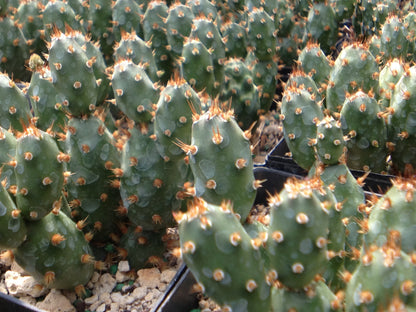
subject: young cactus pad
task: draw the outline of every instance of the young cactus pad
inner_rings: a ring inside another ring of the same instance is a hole
[[[212,103],[209,111],[198,117],[198,120],[194,122],[192,129],[192,140],[191,145],[187,145],[182,142],[178,143],[188,154],[190,159],[190,164],[195,180],[196,195],[204,198],[207,202],[218,205],[225,199],[232,202],[236,213],[240,214],[242,223],[247,218],[255,199],[257,186],[253,172],[253,165],[249,140],[246,132],[243,132],[234,119],[231,111],[224,112],[218,107],[219,103]]]
[[[269,311],[270,305],[270,288],[265,279],[264,259],[262,259],[258,244],[248,235],[233,212],[233,207],[228,203],[224,203],[219,206],[209,204],[204,201],[197,199],[190,207],[187,214],[176,215],[179,226],[180,243],[183,259],[199,282],[199,286],[211,297],[229,311]],[[205,251],[210,250],[210,257]]]
[[[16,202],[25,219],[32,220],[38,220],[42,218],[59,205],[60,200],[64,183],[64,162],[68,160],[68,156],[61,152],[58,147],[54,138],[49,134],[38,129],[34,125],[30,125],[23,133],[19,134],[16,145],[15,167],[14,169],[17,187]]]
[[[94,269],[94,263],[91,249],[82,232],[72,220],[62,212],[58,210],[49,214],[40,220],[28,223],[28,238],[14,252],[16,262],[35,278],[37,281],[50,288],[65,289],[72,289],[78,286],[86,284],[92,276]]]

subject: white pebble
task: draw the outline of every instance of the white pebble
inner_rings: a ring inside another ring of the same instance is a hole
[[[147,291],[146,287],[136,287],[131,294],[131,296],[139,300],[145,297],[147,293]]]
[[[93,295],[85,299],[84,302],[89,305],[93,304],[98,301],[98,295],[94,294],[96,295]]]
[[[120,261],[118,265],[118,271],[121,272],[126,272],[130,271],[130,267],[128,261]]]
[[[106,310],[106,304],[104,303],[102,304],[98,307],[97,306],[96,312],[105,312]]]
[[[151,288],[155,288],[159,285],[161,276],[159,269],[155,268],[152,268],[148,269],[144,269],[140,270],[137,272],[139,284],[146,287]]]

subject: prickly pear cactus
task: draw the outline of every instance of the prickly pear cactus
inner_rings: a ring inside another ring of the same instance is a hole
[[[214,64],[212,56],[210,52],[204,44],[198,39],[193,39],[189,38],[184,44],[182,54],[181,71],[182,69],[183,76],[196,91],[204,91],[211,95],[215,94],[215,85]]]
[[[21,212],[16,206],[10,195],[5,188],[5,181],[3,180],[0,186],[0,248],[5,249],[13,249],[19,246],[26,238],[27,234],[27,230],[26,225],[21,215]]]
[[[27,238],[14,252],[16,262],[30,274],[40,283],[49,288],[66,289],[74,289],[82,291],[82,287],[89,281],[94,271],[94,259],[88,242],[84,237],[82,230],[67,216],[58,210],[53,212],[41,219],[27,224],[28,233]]]
[[[9,131],[5,129],[0,127],[0,163],[3,163],[1,170],[0,176],[0,180],[3,181],[4,186],[8,191],[14,195],[16,191],[16,179],[14,171],[15,164],[16,146],[16,137]]]
[[[224,65],[224,70],[225,78],[224,87],[220,95],[220,100],[229,104],[234,111],[238,123],[243,130],[249,129],[252,124],[258,120],[258,113],[261,109],[260,102],[260,92],[258,88],[254,83],[253,75],[242,59],[231,58],[226,61]]]
[[[399,232],[393,230],[388,233],[387,240],[380,248],[374,245],[369,245],[364,249],[360,258],[360,264],[349,281],[346,289],[345,298],[345,311],[369,311],[392,310],[397,307],[407,311],[416,307],[414,286],[416,281],[416,274],[414,268],[414,261],[410,256],[401,250],[400,243],[401,237]]]
[[[415,217],[414,208],[414,203],[415,183],[414,179],[404,179],[398,178],[393,181],[393,186],[374,205],[368,220],[368,231],[364,237],[366,245],[376,245],[381,248],[388,241],[390,231],[397,231],[400,235],[400,246],[402,251],[410,255],[416,250],[416,245],[414,240],[415,230],[413,226]]]
[[[36,126],[43,131],[49,129],[54,132],[62,132],[67,120],[65,112],[61,109],[62,107],[61,103],[65,100],[64,96],[56,91],[53,85],[51,72],[49,68],[45,65],[35,65],[32,71],[32,75],[29,86],[27,90],[27,94],[30,100],[33,110],[34,117],[36,118]],[[30,60],[34,63],[41,61],[40,64],[44,63],[37,54],[32,54],[31,59]]]
[[[182,149],[174,143],[178,140],[187,144],[191,144],[191,132],[193,120],[193,114],[201,115],[201,105],[199,96],[191,86],[182,78],[178,76],[172,78],[161,92],[157,105],[154,122],[154,130],[157,140],[157,146],[161,155],[166,161],[183,159],[186,156]]]
[[[262,61],[272,60],[276,52],[277,41],[275,25],[273,20],[271,16],[262,8],[253,8],[253,10],[248,13],[248,26],[247,42],[249,46],[253,51],[258,59]]]
[[[0,73],[0,96],[2,100],[2,110],[0,114],[0,126],[6,129],[11,129],[19,131],[23,131],[23,125],[28,125],[32,116],[30,109],[29,103],[23,91],[18,87],[14,81],[10,79],[8,75],[4,73]]]
[[[131,137],[126,143],[123,148],[121,167],[123,174],[120,180],[120,192],[124,207],[127,207],[127,215],[132,223],[146,231],[159,231],[174,226],[174,221],[172,215],[172,210],[178,210],[181,204],[180,200],[176,197],[179,187],[173,180],[177,179],[180,184],[184,174],[178,171],[177,162],[169,161],[165,161],[159,154],[153,135],[153,123],[146,128],[139,129],[135,128],[130,129]]]
[[[411,45],[410,37],[408,32],[401,18],[396,15],[390,15],[387,19],[381,28],[380,37],[380,52],[381,56],[384,61],[390,60],[394,58],[399,58],[405,60],[409,59],[409,54],[412,52],[408,49]]]
[[[182,142],[178,143],[189,156],[189,161],[195,180],[195,185],[196,195],[201,197],[208,202],[213,204],[218,205],[224,200],[230,200],[233,204],[235,213],[239,214],[243,223],[250,211],[255,198],[257,186],[253,173],[253,164],[251,154],[249,139],[247,132],[243,132],[234,119],[231,111],[223,111],[219,108],[218,103],[212,103],[209,111],[200,116],[194,123],[192,129],[192,140],[190,145],[187,145]],[[224,172],[229,173],[224,176]]]
[[[353,43],[343,48],[339,55],[337,57],[330,73],[328,85],[326,92],[326,107],[332,112],[339,112],[346,97],[346,93],[352,94],[360,90],[364,92],[368,92],[372,91],[374,94],[378,94],[378,85],[379,69],[378,64],[373,55],[368,51],[368,47],[366,45],[358,43]]]
[[[400,59],[394,58],[395,59],[388,60],[382,68],[380,72],[379,81],[379,95],[380,97],[381,109],[385,109],[390,107],[390,101],[393,93],[395,89],[397,83],[405,71],[406,64]]]
[[[153,119],[156,104],[159,97],[159,93],[158,86],[152,82],[147,74],[146,75],[145,69],[129,60],[124,60],[116,63],[114,67],[111,81],[115,99],[115,103],[122,112],[130,119],[139,124],[145,124],[149,122]],[[140,97],[136,96],[140,93]]]
[[[233,211],[238,210],[229,203],[225,202],[219,206],[211,205],[197,198],[189,209],[187,214],[176,215],[179,226],[179,232],[182,257],[197,279],[199,287],[226,310],[231,311],[270,311],[270,285],[266,281],[266,272],[260,250],[261,241],[253,239],[246,232]],[[206,257],[206,250],[211,250],[216,257]]]
[[[64,33],[67,26],[75,30],[82,31],[82,27],[79,20],[76,16],[76,13],[67,1],[58,1],[54,0],[52,1],[48,1],[42,8],[43,24],[45,32],[45,39],[49,41],[53,36],[54,32],[57,30]]]
[[[14,77],[13,79],[25,81],[30,77],[30,73],[25,68],[25,62],[29,56],[29,48],[23,35],[17,23],[14,22],[10,16],[0,16],[0,26],[2,30],[0,37],[0,71]]]
[[[43,22],[41,12],[41,6],[39,5],[39,1],[22,1],[16,11],[14,15],[14,19],[19,28],[21,29],[23,34],[27,41],[26,42],[28,46],[31,53],[34,52],[39,54],[43,52],[47,52],[43,29]]]
[[[364,191],[358,181],[354,177],[345,163],[341,163],[337,165],[323,166],[315,164],[308,173],[312,177],[317,175],[321,178],[324,184],[332,190],[338,204],[337,209],[341,211],[341,219],[345,227],[345,246],[346,256],[344,260],[346,269],[352,272],[358,263],[356,256],[356,252],[360,250],[363,242],[363,227],[366,224],[363,222],[364,216],[364,212],[361,208],[365,203]]]
[[[111,64],[111,60],[113,55],[113,46],[115,43],[115,41],[112,29],[112,8],[113,0],[91,0],[88,2],[89,6],[87,12],[87,16],[85,24],[88,25],[89,31],[92,40],[98,42],[100,46],[104,56],[105,60]]]
[[[104,241],[109,239],[109,235],[117,232],[117,221],[120,217],[117,213],[117,209],[120,204],[120,193],[118,189],[119,185],[118,178],[123,173],[116,169],[120,168],[120,152],[116,149],[114,140],[102,120],[97,116],[93,116],[81,118],[71,118],[68,123],[65,144],[66,152],[71,156],[71,160],[67,163],[67,170],[72,173],[67,179],[68,200],[71,206],[73,218],[78,221],[86,219],[86,224],[85,231],[93,233],[95,241]]]
[[[303,89],[309,92],[318,103],[322,101],[322,89],[318,88],[318,86],[312,77],[304,72],[302,68],[298,69],[294,68],[291,72],[287,81],[285,85],[285,90],[289,88],[296,88]]]
[[[284,129],[284,136],[293,158],[297,163],[301,167],[308,170],[312,166],[315,161],[314,140],[317,135],[317,126],[319,121],[323,119],[323,114],[320,106],[313,95],[306,90],[299,87],[295,87],[291,86],[285,90],[282,100],[281,114],[280,118],[282,121]]]
[[[237,23],[233,21],[228,21],[221,24],[221,31],[225,45],[226,58],[233,57],[239,57],[244,58],[247,54],[247,36],[245,27],[241,23]]]
[[[328,312],[331,311],[341,311],[340,307],[342,304],[339,299],[335,296],[324,282],[320,281],[311,285],[310,285],[303,290],[297,291],[288,291],[283,288],[272,288],[272,304],[274,312],[295,311],[299,312],[316,311]]]
[[[303,71],[313,79],[318,87],[321,87],[322,84],[327,82],[328,77],[331,70],[331,61],[327,57],[324,52],[320,47],[320,45],[312,41],[308,41],[306,45],[301,51],[298,58],[299,64]]]
[[[169,7],[167,21],[166,19],[167,30],[167,41],[169,45],[169,48],[174,59],[182,55],[182,51],[184,42],[187,37],[191,34],[192,29],[193,21],[195,17],[193,12],[191,6],[183,4],[179,1],[174,3]]]
[[[413,157],[411,156],[415,150],[416,129],[413,122],[415,113],[414,102],[413,100],[416,93],[414,89],[416,85],[416,67],[413,66],[408,68],[397,83],[390,102],[390,106],[394,113],[389,118],[389,141],[393,143],[391,153],[394,171],[406,175],[416,167],[416,164]]]
[[[313,4],[309,10],[307,24],[306,23],[307,34],[308,38],[320,43],[321,48],[326,54],[330,54],[335,48],[338,38],[338,25],[335,12],[332,7],[326,2],[319,2]]]
[[[54,138],[49,134],[38,129],[34,125],[30,125],[23,133],[18,134],[16,145],[15,166],[16,183],[17,187],[16,200],[17,205],[22,212],[22,216],[26,219],[31,221],[41,219],[53,210],[54,208],[59,207],[64,183],[64,162],[68,161],[68,156],[61,152],[58,147]]]
[[[159,70],[161,71],[160,79],[163,84],[169,80],[170,78],[173,67],[172,59],[168,49],[168,43],[166,31],[167,27],[166,23],[168,15],[168,7],[165,1],[161,0],[153,0],[148,2],[147,7],[144,13],[142,22],[143,28],[144,40],[150,42],[155,55],[155,61]]]
[[[329,217],[329,211],[323,206],[318,198],[314,193],[314,189],[319,192],[320,183],[292,180],[288,180],[285,184],[283,191],[269,199],[270,207],[270,222],[268,233],[267,249],[270,256],[270,268],[275,271],[278,279],[284,286],[293,289],[301,289],[310,284],[316,275],[322,273],[322,269],[327,263],[327,252]]]
[[[210,18],[200,14],[195,17],[193,21],[192,31],[189,37],[199,39],[204,46],[208,49],[212,57],[213,65],[213,70],[215,79],[214,88],[214,95],[218,94],[224,81],[224,63],[226,54],[225,51],[225,44],[221,35],[219,29],[214,21]]]
[[[122,32],[131,32],[133,31],[141,37],[143,38],[142,19],[143,13],[142,9],[139,4],[135,1],[131,0],[118,0],[113,3],[112,10],[113,34],[117,43],[121,40]]]
[[[387,151],[386,147],[387,135],[387,127],[384,119],[381,114],[379,105],[373,94],[367,94],[361,91],[359,91],[346,98],[340,113],[340,118],[343,131],[348,138],[346,143],[347,149],[347,163],[350,168],[364,171],[385,172],[386,168]]]
[[[86,53],[76,40],[72,37],[71,32],[64,33],[57,31],[52,35],[49,51],[49,62],[54,86],[59,93],[66,97],[62,104],[63,109],[67,110],[71,115],[79,117],[91,114],[95,108],[97,103],[97,97],[98,87],[93,68],[95,59],[93,57],[89,59]]]
[[[254,53],[249,52],[245,58],[245,62],[247,66],[252,72],[253,80],[254,85],[258,87],[260,99],[260,114],[266,114],[271,108],[276,97],[276,90],[279,78],[279,74],[278,63],[276,59],[269,61],[261,61],[256,58]]]
[[[114,49],[114,58],[116,63],[129,59],[135,64],[139,65],[144,68],[149,77],[153,82],[157,82],[158,78],[158,70],[151,46],[150,42],[146,42],[142,39],[134,32],[121,32],[121,40],[115,44]]]
[[[140,269],[146,267],[162,266],[164,261],[163,256],[167,249],[166,242],[166,233],[163,231],[149,231],[143,230],[143,228],[139,226],[130,226],[125,233],[121,236],[119,246],[119,254],[129,262],[130,268]]]
[[[344,155],[345,155],[346,143],[344,140],[344,137],[340,121],[335,119],[331,116],[326,116],[318,123],[317,130],[317,134],[315,143],[316,151],[318,157],[321,162],[326,165],[335,165],[341,162]]]

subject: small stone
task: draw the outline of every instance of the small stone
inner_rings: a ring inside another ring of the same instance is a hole
[[[125,272],[123,273],[130,271],[130,267],[128,261],[120,261],[118,265],[118,271],[121,272]]]
[[[151,268],[149,269],[142,269],[137,272],[139,284],[146,287],[150,288],[154,288],[158,286],[160,282],[160,279],[161,275],[159,269],[155,268]]]
[[[54,289],[50,289],[52,290],[48,294],[43,301],[37,303],[36,306],[37,307],[44,310],[52,312],[76,312],[75,308],[68,299],[64,296],[62,294],[59,290]]]
[[[106,304],[104,303],[102,304],[98,307],[97,308],[95,311],[98,312],[105,312],[106,310]]]
[[[96,310],[102,303],[98,301],[96,302],[90,306],[88,310],[92,311],[96,311]]]
[[[161,272],[161,282],[168,283],[173,279],[177,272],[177,270],[175,269],[167,269]]]
[[[85,298],[84,302],[89,305],[93,304],[98,301],[98,295],[95,294],[87,298]]]
[[[130,296],[134,297],[135,299],[139,300],[143,299],[146,295],[147,294],[147,290],[146,287],[142,286],[143,287],[138,287],[134,289]]]
[[[129,276],[126,274],[122,272],[118,271],[117,270],[115,277],[115,278],[117,282],[117,283],[121,283],[129,279]]]
[[[110,304],[110,311],[108,312],[119,312],[120,308],[120,305],[116,302],[114,302]]]
[[[154,298],[154,294],[151,292],[150,292],[145,296],[144,300],[145,298],[145,301],[150,301]]]
[[[93,293],[99,295],[103,293],[111,293],[111,292],[116,285],[116,281],[114,277],[113,279],[112,274],[106,273],[102,275],[101,276],[98,281],[94,286],[93,291]]]
[[[99,301],[100,301],[104,303],[109,305],[112,302],[110,293],[103,293],[99,295]]]
[[[100,277],[100,274],[98,272],[94,272],[92,276],[90,281],[93,283],[99,282],[98,281]]]
[[[136,301],[136,298],[130,295],[126,296],[124,296],[124,304],[128,305],[131,304]]]
[[[114,302],[118,304],[120,304],[121,303],[123,299],[123,295],[119,292],[116,292],[111,294],[111,298],[112,302]]]
[[[161,283],[158,288],[161,292],[165,292],[165,291],[167,288],[167,284],[163,283]]]
[[[8,270],[4,275],[5,279],[5,285],[9,294],[19,297],[25,295],[29,295],[36,298],[45,294],[47,291],[44,287],[40,287],[38,282],[31,276],[22,276],[20,273]]]

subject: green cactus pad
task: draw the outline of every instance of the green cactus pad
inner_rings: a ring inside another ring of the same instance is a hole
[[[157,138],[157,147],[162,157],[166,160],[175,160],[182,159],[187,155],[174,143],[178,140],[187,144],[191,144],[191,131],[193,120],[193,114],[201,114],[201,105],[199,96],[183,78],[175,77],[169,81],[166,87],[161,91],[155,114],[154,124],[155,134]]]
[[[316,275],[321,273],[327,262],[327,250],[329,219],[329,211],[322,205],[320,201],[314,193],[321,188],[321,184],[314,181],[316,180],[306,181],[293,180],[286,180],[284,188],[279,194],[274,196],[269,199],[270,207],[270,222],[268,236],[267,247],[270,257],[270,267],[277,272],[278,280],[284,285],[292,289],[301,289],[311,283]]]
[[[120,152],[116,149],[114,140],[102,120],[96,116],[90,116],[83,119],[74,118],[69,120],[66,137],[65,146],[67,154],[71,155],[71,159],[67,165],[67,170],[72,173],[67,179],[68,200],[71,206],[74,219],[78,221],[86,219],[86,224],[85,231],[93,232],[95,241],[104,241],[108,240],[110,235],[117,232],[117,221],[121,218],[117,214],[117,210],[120,205],[120,193],[118,189],[118,177],[123,174],[118,170],[120,167]]]
[[[368,47],[363,44],[357,43],[352,43],[342,49],[335,62],[330,73],[328,85],[326,92],[326,107],[332,112],[339,112],[341,109],[346,97],[347,93],[352,94],[358,91],[378,93],[378,88],[379,66],[373,55],[369,52]]]
[[[30,109],[29,103],[23,91],[18,87],[14,81],[10,79],[8,75],[4,73],[0,73],[0,92],[1,104],[2,108],[0,114],[0,127],[7,129],[11,129],[19,131],[23,131],[23,125],[28,125],[32,116]]]
[[[122,112],[130,119],[139,124],[144,124],[148,123],[153,119],[155,107],[159,96],[158,86],[152,82],[142,67],[128,60],[120,61],[115,64],[111,80],[115,98],[115,103]]]
[[[86,53],[76,40],[71,36],[71,32],[65,33],[57,32],[52,37],[49,52],[49,62],[52,75],[53,83],[57,91],[66,97],[62,104],[63,109],[67,110],[71,115],[79,117],[83,115],[89,115],[95,108],[97,104],[98,87],[93,68],[94,58],[89,59]]]
[[[326,116],[323,120],[320,121],[317,128],[316,147],[317,154],[320,161],[326,165],[335,165],[339,163],[342,159],[345,153],[346,144],[344,138],[341,123],[337,121],[330,116]]]
[[[270,287],[266,281],[266,273],[264,267],[264,263],[259,250],[260,246],[247,234],[236,216],[232,213],[233,207],[226,203],[220,206],[214,206],[198,199],[184,215],[178,216],[180,241],[183,259],[194,275],[203,291],[226,309],[234,311],[270,311]],[[206,250],[210,250],[215,257],[207,256]]]
[[[387,151],[386,147],[387,135],[387,127],[384,119],[380,114],[380,107],[373,95],[359,91],[346,98],[340,113],[340,119],[343,131],[348,138],[346,142],[347,152],[347,164],[352,169],[367,171],[381,172],[386,171],[386,167]]]
[[[198,120],[194,122],[192,129],[192,140],[191,145],[180,144],[187,152],[190,158],[190,164],[195,180],[196,195],[204,198],[207,202],[218,205],[224,200],[231,200],[234,206],[235,212],[239,214],[242,222],[246,219],[253,204],[256,193],[256,185],[253,173],[253,164],[251,155],[250,144],[248,138],[240,128],[230,112],[223,112],[218,108],[218,103],[214,103],[208,112],[200,116]]]
[[[94,266],[92,252],[87,241],[84,238],[83,232],[79,230],[74,222],[62,212],[58,212],[49,214],[40,220],[28,223],[28,232],[27,239],[14,252],[16,262],[30,274],[40,283],[50,288],[65,289],[73,289],[78,286],[87,284],[94,271]]]
[[[323,113],[319,104],[313,95],[306,90],[296,87],[291,87],[286,89],[283,95],[280,119],[281,118],[284,129],[284,135],[285,139],[293,158],[298,165],[307,170],[311,167],[315,161],[315,152],[313,147],[317,133],[317,126],[319,121],[323,119]]]
[[[27,230],[26,225],[20,213],[10,195],[5,188],[2,181],[2,183],[0,186],[0,248],[5,249],[13,249],[19,246],[26,238],[27,234]]]
[[[64,183],[64,165],[65,157],[60,151],[54,138],[49,134],[38,129],[31,124],[18,138],[16,144],[16,154],[15,158],[16,164],[14,169],[16,177],[16,183],[17,187],[16,200],[17,205],[22,212],[22,216],[28,220],[38,220],[44,217],[58,205],[61,197]]]

